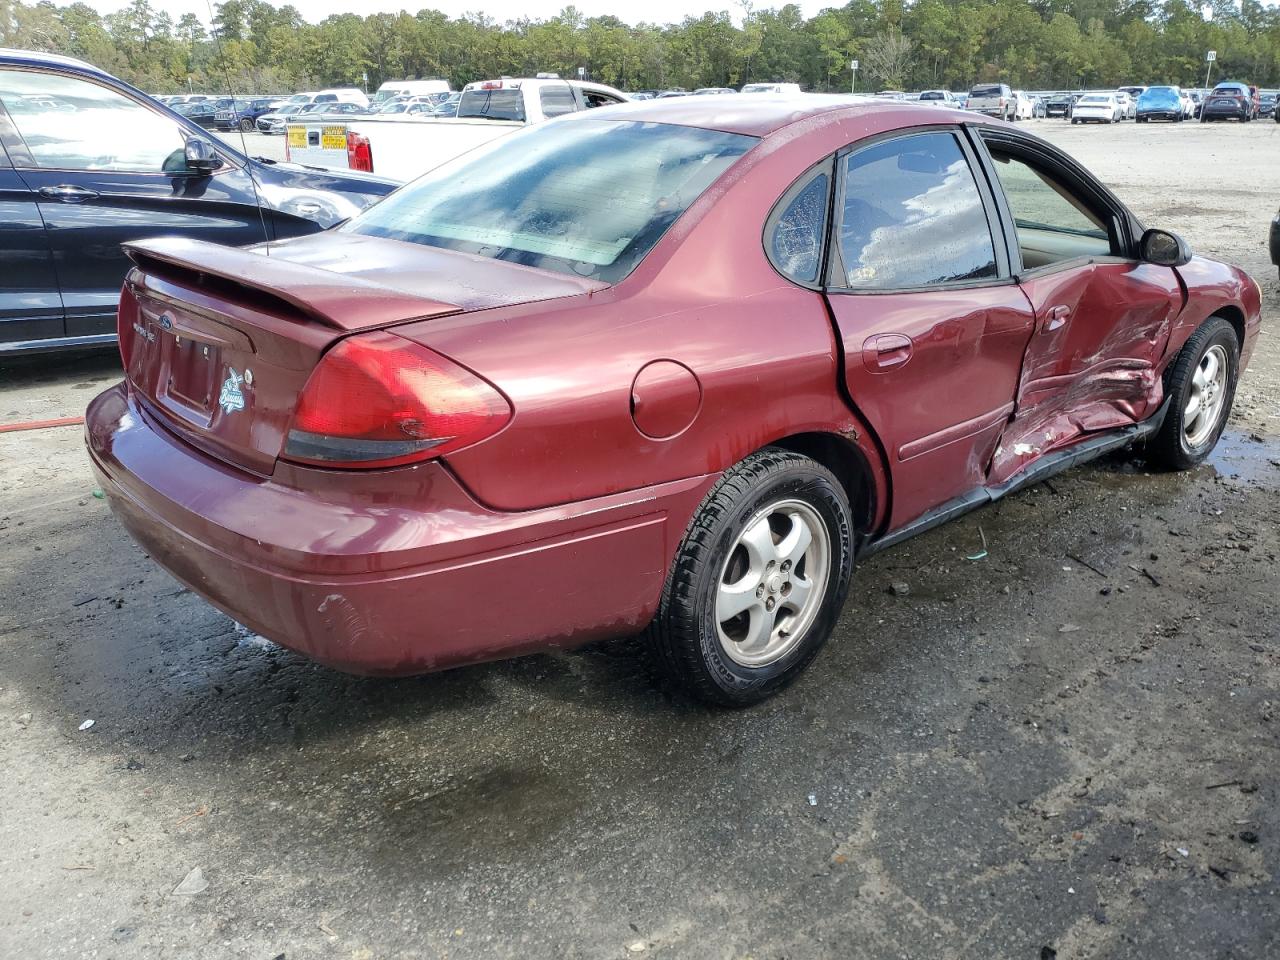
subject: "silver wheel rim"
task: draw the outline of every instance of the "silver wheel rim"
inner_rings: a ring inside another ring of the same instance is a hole
[[[1220,345],[1214,345],[1207,350],[1200,360],[1193,375],[1191,391],[1183,412],[1183,430],[1186,444],[1193,449],[1202,446],[1214,432],[1225,402],[1228,364],[1226,350]]]
[[[718,636],[725,654],[734,662],[745,667],[763,667],[786,657],[803,640],[823,604],[830,565],[830,537],[825,523],[811,505],[799,500],[789,499],[777,501],[755,513],[743,528],[722,569],[717,588],[715,617]]]

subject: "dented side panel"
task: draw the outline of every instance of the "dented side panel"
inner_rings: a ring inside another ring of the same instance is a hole
[[[1133,262],[1107,261],[1087,264],[1023,281],[1022,288],[1036,314],[1036,329],[1029,344],[1020,375],[1014,418],[994,453],[988,481],[1001,484],[1048,452],[1059,449],[1090,433],[1129,425],[1149,417],[1162,401],[1161,363],[1173,323],[1183,308],[1184,295],[1176,273],[1171,268]]]

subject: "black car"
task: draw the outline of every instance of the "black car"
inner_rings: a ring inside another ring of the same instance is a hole
[[[1049,96],[1044,100],[1045,108],[1045,118],[1054,117],[1070,118],[1076,97],[1070,94],[1062,93]]]
[[[1271,221],[1269,236],[1269,247],[1271,259],[1274,265],[1280,268],[1280,212]],[[1277,122],[1280,122],[1280,114],[1278,114]]]
[[[242,245],[316,232],[346,219],[393,190],[398,184],[365,174],[317,170],[246,156],[206,135],[200,127],[132,87],[81,61],[40,53],[5,51],[0,52],[0,291],[0,354],[111,343],[115,338],[115,308],[129,263],[119,246],[124,242],[159,235],[179,235],[230,245]]]
[[[177,112],[188,120],[206,129],[213,129],[215,125],[215,118],[219,112],[231,111],[235,102],[233,97],[218,97],[184,105]]]
[[[1273,92],[1269,92],[1260,94],[1258,117],[1262,118],[1275,117],[1276,115],[1277,99],[1279,95]]]

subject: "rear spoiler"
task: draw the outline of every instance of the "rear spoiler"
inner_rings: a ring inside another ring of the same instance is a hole
[[[349,332],[400,322],[437,317],[461,311],[460,305],[421,297],[357,277],[349,276],[248,249],[228,247],[205,241],[174,237],[123,243],[124,251],[143,273],[155,272],[160,279],[171,279],[187,285],[202,285],[214,277],[222,288],[230,284],[267,295],[326,326]]]

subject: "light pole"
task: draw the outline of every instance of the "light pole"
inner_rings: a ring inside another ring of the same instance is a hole
[[[852,80],[851,93],[856,93],[856,77],[859,66],[859,62],[856,58],[850,61],[850,66],[852,73]]]

